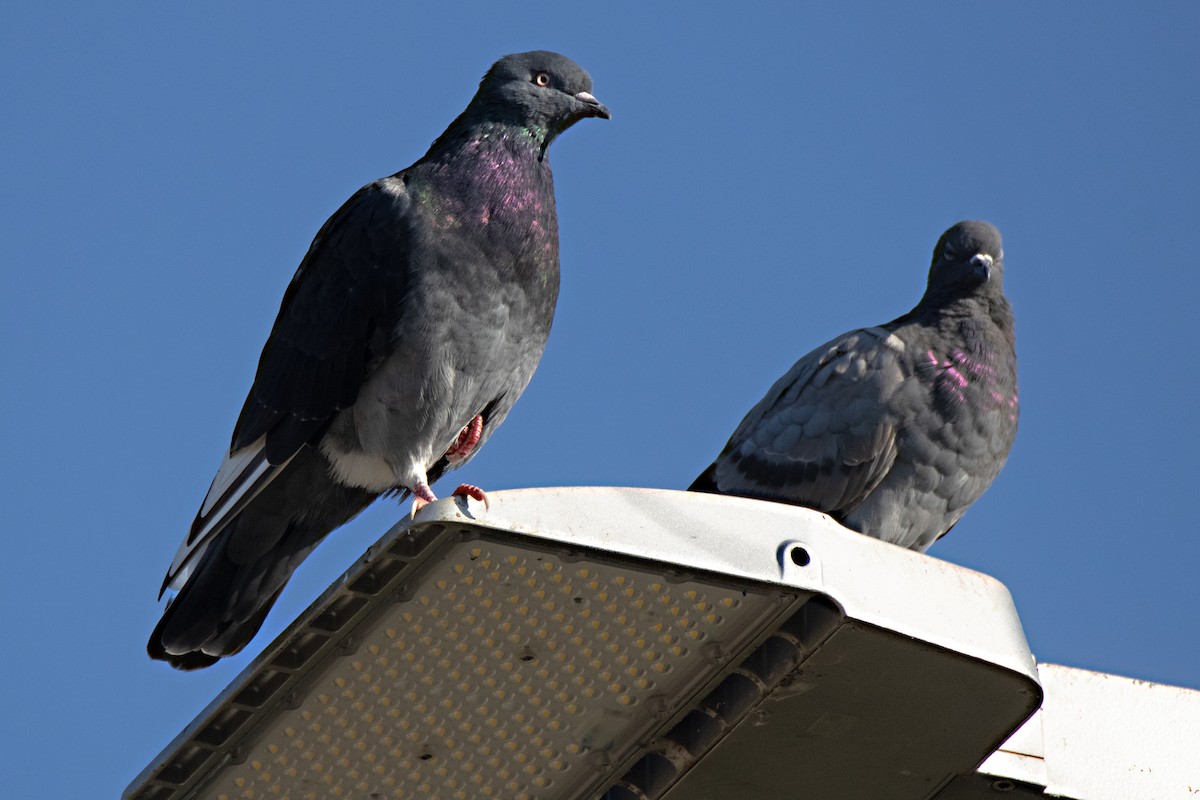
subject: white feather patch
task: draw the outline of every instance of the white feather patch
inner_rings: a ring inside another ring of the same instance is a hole
[[[869,334],[878,340],[882,345],[895,352],[900,353],[905,352],[906,348],[905,342],[895,335],[878,326],[863,329],[863,332]]]
[[[275,478],[289,462],[273,467],[263,455],[264,437],[246,447],[225,456],[193,526],[179,548],[167,573],[163,588],[178,591],[185,583],[214,536]]]
[[[423,481],[426,473],[422,467],[410,468],[408,474],[398,474],[385,457],[369,453],[340,451],[327,436],[320,444],[321,450],[331,464],[334,476],[341,483],[375,492],[383,492],[398,486],[411,487],[409,481],[418,476]]]
[[[172,563],[172,570],[176,570],[173,575],[169,570],[168,575],[168,582],[165,588],[171,591],[178,592],[187,582],[203,554],[207,550],[210,540],[205,539],[198,546],[192,547],[188,546],[186,540],[181,548],[181,552],[176,555],[176,563]],[[183,552],[185,548],[189,551]]]
[[[200,510],[200,517],[207,516],[212,509],[229,489],[242,475],[246,467],[262,452],[265,442],[265,435],[250,445],[235,452],[226,454],[207,494]]]

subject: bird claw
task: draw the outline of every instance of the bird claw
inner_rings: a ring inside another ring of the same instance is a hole
[[[437,498],[426,484],[420,484],[412,489],[413,499],[410,518],[414,518],[419,511],[431,502],[435,502]],[[486,509],[491,509],[486,492],[477,486],[469,484],[461,484],[450,496],[459,496],[472,498],[483,503]]]
[[[452,494],[452,496],[458,496],[469,497],[482,502],[486,509],[490,510],[490,504],[486,492],[477,486],[468,484],[461,484]]]
[[[438,499],[427,484],[422,482],[411,489],[413,496],[413,500],[411,512],[411,517],[415,517],[418,511],[430,503],[434,502]]]
[[[482,415],[476,415],[460,432],[454,444],[447,452],[445,456],[452,465],[459,465],[470,455],[482,437],[483,421]]]

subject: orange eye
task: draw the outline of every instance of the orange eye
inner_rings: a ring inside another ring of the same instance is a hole
[[[551,82],[551,78],[549,74],[545,72],[538,72],[534,77],[534,83],[539,86],[544,87],[549,86]]]

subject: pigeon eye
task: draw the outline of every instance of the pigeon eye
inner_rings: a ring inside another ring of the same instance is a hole
[[[943,247],[942,256],[946,259],[951,259],[955,258],[956,254],[955,248],[949,244],[945,244]]]
[[[544,87],[549,86],[551,82],[551,78],[548,72],[538,72],[534,77],[533,81],[537,86]]]

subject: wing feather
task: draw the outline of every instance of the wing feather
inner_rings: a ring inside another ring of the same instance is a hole
[[[387,356],[373,349],[392,346],[387,338],[373,335],[376,330],[393,330],[402,312],[405,281],[411,264],[406,243],[411,231],[410,201],[402,179],[395,176],[368,184],[353,195],[321,228],[289,285],[258,365],[255,379],[236,423],[231,445],[191,527],[164,579],[162,590],[181,587],[210,543],[266,486],[276,479],[305,444],[315,444],[337,412],[354,404],[369,368]],[[388,228],[388,235],[380,239],[379,227]]]
[[[160,598],[167,589],[178,590],[186,583],[192,569],[217,534],[285,468],[288,462],[278,465],[271,464],[264,452],[265,436],[250,446],[226,454],[187,536],[181,544],[168,570],[159,593]]]
[[[851,332],[820,347],[800,359],[746,416],[717,460],[713,476],[717,491],[780,501],[816,508],[836,516],[852,509],[881,481],[896,460],[897,419],[892,402],[907,376],[902,362],[903,344],[883,328],[869,328]]]
[[[410,200],[400,177],[392,177],[366,185],[350,198],[322,227],[287,289],[276,321],[260,358],[255,380],[234,430],[232,449],[244,448],[266,434],[268,455],[272,463],[294,454],[304,444],[314,442],[337,411],[352,406],[365,379],[367,365],[378,363],[387,353],[374,353],[372,347],[391,346],[386,337],[373,336],[375,329],[392,330],[401,315],[407,275],[411,267],[407,242],[411,235]],[[381,240],[373,227],[387,227],[389,235]]]

